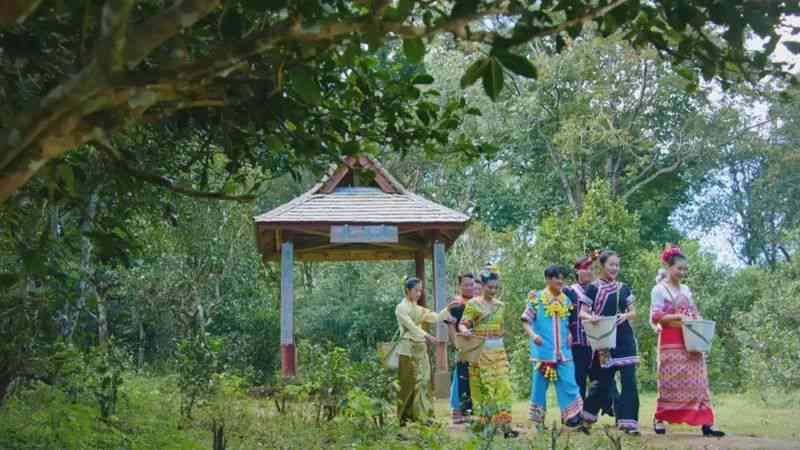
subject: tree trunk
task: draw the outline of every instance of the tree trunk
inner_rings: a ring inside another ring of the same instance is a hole
[[[145,340],[146,336],[144,327],[143,314],[139,305],[138,305],[133,308],[134,320],[136,324],[138,329],[137,358],[137,369],[142,370],[144,365],[145,351]]]
[[[196,328],[198,335],[201,339],[205,339],[206,321],[206,313],[205,309],[198,299],[195,304],[196,320]]]
[[[0,407],[3,407],[4,400],[9,391],[9,387],[10,387],[14,379],[13,370],[11,371],[7,371],[0,375]]]
[[[105,343],[108,337],[108,326],[107,311],[104,294],[102,295],[96,290],[97,309],[98,335],[98,342],[101,344]]]
[[[213,440],[213,450],[225,450],[226,446],[226,440],[224,434],[224,424],[220,424],[213,420],[212,426]]]
[[[68,343],[72,343],[75,330],[79,321],[80,315],[91,292],[92,287],[89,281],[91,270],[91,260],[92,244],[87,234],[93,229],[93,221],[96,215],[99,187],[95,187],[91,192],[88,199],[87,206],[81,219],[79,228],[80,236],[80,272],[81,278],[78,285],[78,297],[73,307],[68,309],[67,318],[67,327],[65,339]]]
[[[780,244],[777,246],[779,250],[783,255],[786,260],[787,263],[791,263],[792,259],[791,255],[787,250],[784,245]]]
[[[307,263],[303,263],[302,266],[303,277],[306,296],[311,296],[313,289],[313,274],[312,270],[313,268],[311,264]]]

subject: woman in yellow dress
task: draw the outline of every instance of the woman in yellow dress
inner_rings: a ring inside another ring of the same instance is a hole
[[[473,405],[473,414],[479,415],[481,425],[491,424],[500,428],[506,438],[517,437],[518,433],[511,428],[512,391],[508,358],[503,344],[505,304],[497,299],[499,284],[499,275],[492,271],[485,271],[481,276],[481,295],[467,302],[459,328],[460,333],[468,336],[473,335],[483,338],[483,344],[477,360],[470,364],[469,373],[471,394]]]
[[[400,388],[398,414],[401,426],[405,425],[407,421],[426,423],[433,422],[433,408],[430,385],[431,381],[431,370],[428,352],[427,343],[433,343],[437,340],[422,327],[444,319],[448,312],[446,308],[438,314],[418,304],[423,288],[422,282],[418,278],[410,277],[405,280],[405,298],[396,306],[395,313],[399,328],[399,341],[398,345],[399,363],[399,380]]]

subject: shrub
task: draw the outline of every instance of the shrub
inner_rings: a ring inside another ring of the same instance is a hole
[[[128,381],[120,387],[117,415],[105,420],[96,406],[96,400],[89,390],[76,391],[66,394],[63,384],[51,385],[37,380],[14,391],[0,412],[0,448],[25,450],[32,449],[53,449],[58,448],[95,450],[116,449],[161,449],[190,450],[206,447],[205,442],[196,440],[193,433],[188,433],[177,428],[175,419],[178,414],[174,385],[162,377],[142,377],[127,373],[121,376]]]
[[[181,414],[188,419],[192,419],[192,411],[199,400],[205,399],[213,395],[214,386],[213,379],[214,375],[221,371],[218,355],[222,346],[222,340],[218,338],[213,338],[207,335],[193,335],[180,341],[177,348],[177,363],[178,377],[177,381],[181,394]]]
[[[735,334],[742,345],[741,349],[743,366],[751,385],[759,389],[769,388],[792,389],[800,388],[800,318],[800,304],[797,300],[800,295],[800,280],[784,280],[784,282],[772,284],[770,288],[762,291],[750,311],[738,313],[735,319],[739,326]]]

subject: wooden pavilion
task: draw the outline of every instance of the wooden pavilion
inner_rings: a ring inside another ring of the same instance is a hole
[[[293,377],[296,372],[296,353],[293,322],[294,306],[293,261],[307,261],[415,260],[416,276],[425,281],[425,259],[433,259],[433,291],[435,310],[443,309],[448,302],[445,253],[465,229],[469,221],[468,216],[425,199],[407,190],[374,159],[366,155],[345,157],[324,179],[303,195],[266,213],[254,217],[257,244],[265,262],[281,261],[281,352],[283,377]],[[449,383],[446,348],[448,335],[444,324],[439,324],[437,331],[435,384],[437,396],[446,396]]]

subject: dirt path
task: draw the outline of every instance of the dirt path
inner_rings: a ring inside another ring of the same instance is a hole
[[[640,440],[642,446],[655,449],[680,449],[705,450],[800,450],[800,442],[766,438],[755,436],[741,436],[731,435],[724,438],[709,438],[703,437],[697,433],[679,432],[673,432],[663,436],[659,436],[648,430],[644,430]],[[520,432],[521,437],[530,436],[533,432],[529,423],[514,423],[514,429]],[[451,426],[447,427],[451,435],[460,436],[468,435],[463,426]],[[629,448],[624,442],[636,439],[626,437],[623,442],[623,448]],[[603,431],[599,429],[594,429],[593,434],[599,433],[602,435]],[[579,433],[576,431],[564,431],[570,433]]]
[[[709,450],[726,449],[749,450],[763,449],[778,450],[800,450],[800,442],[795,442],[773,439],[751,436],[727,436],[723,438],[705,438],[696,434],[682,433],[671,433],[665,436],[644,433],[641,440],[648,447],[660,449],[688,449]]]

